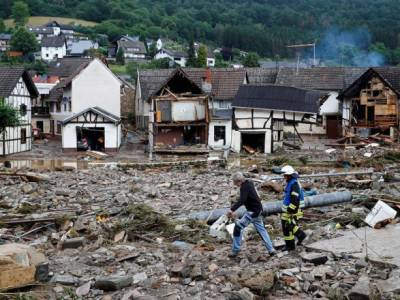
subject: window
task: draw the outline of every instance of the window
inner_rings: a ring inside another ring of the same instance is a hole
[[[61,106],[60,102],[57,102],[56,105],[56,112],[61,112]]]
[[[220,140],[223,140],[225,145],[226,126],[214,126],[214,141],[216,142]]]
[[[26,129],[21,129],[21,133],[20,131],[21,137],[20,137],[21,139],[21,144],[26,144]]]
[[[20,113],[21,116],[25,116],[27,113],[27,106],[25,104],[21,104],[19,109]]]
[[[62,130],[61,122],[59,121],[57,121],[57,134],[61,134]]]

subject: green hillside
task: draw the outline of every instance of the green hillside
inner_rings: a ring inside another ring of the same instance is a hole
[[[32,16],[34,17],[30,17],[28,21],[28,25],[33,26],[39,26],[47,23],[50,21],[54,20],[62,24],[71,24],[84,26],[88,27],[92,27],[98,25],[96,22],[88,21],[72,18],[61,17],[39,16]],[[12,19],[6,19],[4,22],[7,27],[13,27],[14,23]]]
[[[108,34],[111,39],[120,34],[133,34],[148,38],[166,37],[186,43],[192,39],[216,46],[230,46],[248,51],[255,51],[261,55],[273,58],[277,55],[282,57],[294,54],[285,46],[295,43],[310,43],[317,39],[323,45],[332,32],[345,41],[349,39],[363,50],[374,47],[389,57],[400,56],[400,50],[393,52],[400,47],[400,7],[397,0],[233,0],[35,0],[23,0],[29,5],[31,14],[39,16],[48,15],[76,18],[100,23],[92,28],[95,32]],[[1,0],[0,5],[0,18],[10,18],[12,5],[15,0]],[[321,57],[330,49],[317,49]],[[329,48],[329,42],[338,43],[334,40],[326,43]]]

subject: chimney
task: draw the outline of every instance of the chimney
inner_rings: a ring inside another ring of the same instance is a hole
[[[212,73],[210,68],[208,67],[207,67],[204,73],[204,77],[202,77],[202,88],[204,92],[210,94],[212,89]]]

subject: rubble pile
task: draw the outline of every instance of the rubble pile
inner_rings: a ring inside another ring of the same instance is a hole
[[[85,169],[60,168],[56,170],[41,170],[39,179],[12,175],[0,176],[0,262],[6,260],[11,264],[19,261],[2,257],[1,247],[8,245],[7,254],[9,258],[22,247],[28,247],[42,258],[40,263],[25,265],[31,271],[28,283],[0,287],[0,293],[4,291],[11,297],[16,297],[27,290],[16,289],[30,284],[29,293],[40,299],[260,299],[314,298],[329,299],[373,299],[391,299],[400,293],[398,265],[373,254],[376,250],[368,239],[368,245],[356,253],[325,250],[314,243],[356,233],[366,225],[364,220],[378,200],[382,200],[398,211],[400,189],[396,183],[400,175],[397,156],[391,153],[382,171],[373,170],[367,175],[332,177],[326,176],[306,177],[301,180],[304,189],[310,194],[349,190],[353,192],[353,202],[307,209],[301,222],[308,236],[305,245],[290,253],[279,251],[283,245],[279,215],[270,215],[265,218],[265,223],[278,252],[273,258],[268,255],[254,232],[249,232],[242,251],[236,259],[229,258],[231,243],[228,234],[226,239],[209,235],[209,226],[205,223],[187,219],[190,213],[198,211],[209,211],[229,206],[238,196],[230,181],[232,170],[219,166],[168,166],[141,170],[116,166],[96,167]],[[244,170],[246,175],[254,180],[263,201],[275,201],[282,198],[282,179],[275,179],[271,167],[283,162],[277,160],[273,162],[257,162]],[[313,166],[306,161],[299,161],[301,175],[332,172],[332,166]],[[384,232],[399,225],[396,218],[378,232]],[[38,170],[18,170],[18,174],[30,173],[37,174]],[[373,249],[365,256],[365,249]],[[334,169],[343,173],[348,170]]]

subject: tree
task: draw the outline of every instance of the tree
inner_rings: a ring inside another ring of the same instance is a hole
[[[197,64],[195,52],[194,44],[193,40],[190,40],[189,43],[188,53],[188,57],[187,66],[190,67],[195,67]]]
[[[125,63],[125,59],[124,52],[122,48],[118,48],[118,50],[116,56],[116,62],[121,65],[124,65]]]
[[[6,31],[6,27],[3,19],[1,17],[0,20],[0,33],[1,33]]]
[[[200,67],[206,67],[207,65],[207,55],[208,51],[206,46],[202,45],[199,48],[197,58],[197,66]]]
[[[258,67],[260,66],[259,61],[259,57],[256,53],[250,52],[252,53],[248,53],[243,60],[243,63],[244,67]]]
[[[4,102],[4,99],[0,99],[0,135],[4,133],[7,126],[8,127],[17,126],[19,123],[19,115],[18,110],[9,105]]]
[[[12,18],[14,19],[14,23],[18,26],[24,26],[27,22],[29,18],[30,14],[28,5],[25,2],[21,1],[17,1],[13,4],[12,9]]]
[[[38,44],[36,38],[33,33],[29,32],[28,30],[23,27],[20,27],[16,29],[16,30],[13,34],[11,40],[10,39],[11,50],[16,51],[20,51],[25,55],[29,54],[36,51],[38,48]]]

